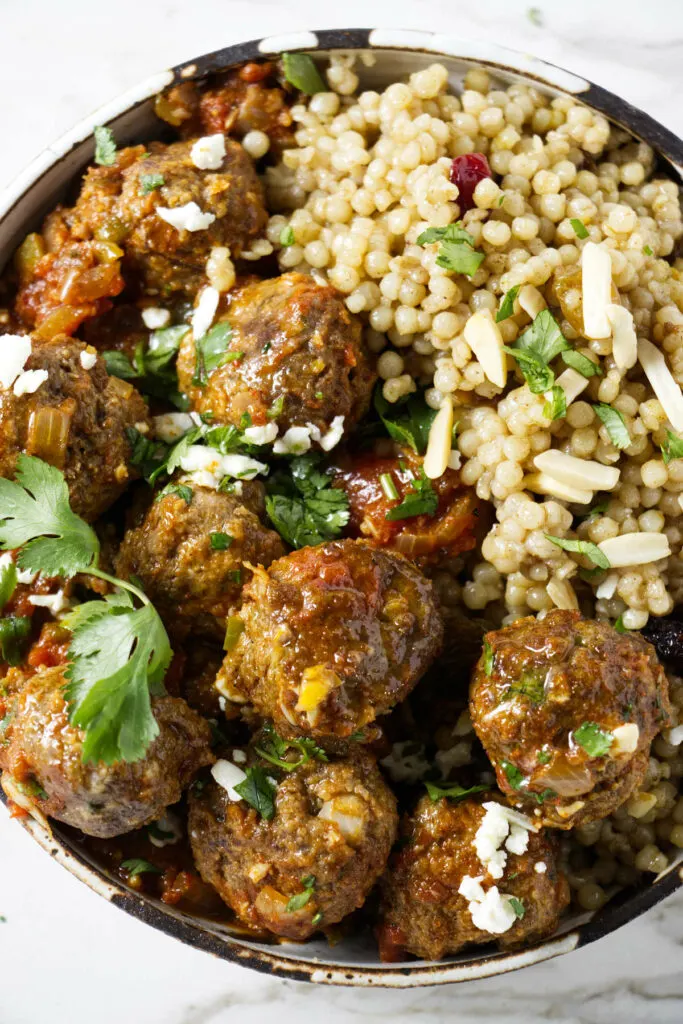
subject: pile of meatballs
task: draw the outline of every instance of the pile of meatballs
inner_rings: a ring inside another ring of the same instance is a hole
[[[650,743],[671,717],[666,676],[646,640],[563,610],[496,629],[441,608],[432,577],[474,549],[486,510],[451,468],[434,482],[439,504],[433,514],[389,522],[381,480],[387,472],[421,468],[421,457],[387,439],[377,451],[355,444],[368,412],[377,375],[359,322],[332,287],[253,258],[252,244],[263,235],[268,216],[257,163],[240,143],[251,131],[269,136],[269,160],[292,141],[290,106],[296,95],[267,63],[220,75],[201,87],[186,83],[160,99],[158,108],[177,140],[119,149],[112,164],[88,168],[71,205],[57,207],[25,242],[1,286],[0,347],[29,334],[32,350],[24,368],[48,374],[34,392],[0,386],[0,475],[12,479],[20,452],[50,459],[65,475],[73,510],[99,530],[105,556],[116,577],[138,580],[163,620],[175,651],[164,694],[151,701],[160,732],[140,762],[84,765],[81,732],[69,723],[64,694],[69,644],[55,608],[28,599],[84,585],[42,580],[21,581],[4,613],[32,615],[32,644],[18,666],[0,665],[0,766],[7,795],[30,792],[41,813],[91,836],[110,840],[159,821],[170,807],[183,817],[196,871],[247,928],[302,941],[365,907],[363,926],[375,929],[383,960],[437,959],[477,943],[520,947],[554,931],[569,900],[559,841],[568,829],[606,817],[636,790],[645,776]],[[194,484],[191,499],[144,484],[132,457],[131,431],[153,439],[156,418],[172,408],[158,395],[144,398],[133,382],[109,374],[102,353],[116,351],[130,359],[149,336],[150,309],[167,323],[188,323],[207,280],[207,262],[228,249],[237,277],[221,295],[215,322],[231,323],[230,359],[197,382],[195,335],[186,332],[177,359],[178,391],[214,426],[276,423],[281,436],[299,424],[311,425],[313,451],[343,421],[342,442],[323,455],[335,486],[345,490],[351,515],[338,539],[291,551],[266,517],[264,483],[255,478],[230,491]],[[390,785],[382,764],[395,744],[456,727],[468,711],[478,740],[474,761],[425,790],[423,783]],[[264,815],[233,788],[257,765],[274,789],[273,814]],[[213,217],[207,227],[179,228],[156,213],[193,203]],[[191,156],[196,141],[221,133],[225,150],[217,167],[201,168]],[[608,750],[591,754],[575,737],[587,722],[612,737]],[[224,651],[227,619],[239,619],[239,634]],[[212,546],[213,534],[229,535],[229,547]],[[279,759],[264,756],[277,736]],[[145,192],[140,179],[162,182]]]

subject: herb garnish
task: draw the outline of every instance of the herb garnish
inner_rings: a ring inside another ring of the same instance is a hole
[[[487,790],[489,787],[485,785],[475,785],[468,788],[464,788],[458,784],[454,784],[446,787],[442,787],[432,782],[427,781],[424,783],[431,801],[436,802],[443,798],[458,800],[470,795]]]
[[[573,738],[578,745],[591,757],[600,757],[607,754],[613,741],[613,736],[609,731],[603,730],[596,722],[584,722],[577,729],[573,731]]]
[[[233,352],[228,352],[228,348],[232,335],[232,328],[228,322],[220,322],[200,338],[195,340],[195,368],[191,383],[195,386],[205,387],[211,374],[218,368],[228,361],[235,361],[243,356],[243,353]]]
[[[374,406],[390,436],[400,444],[410,447],[417,454],[423,454],[426,450],[431,426],[438,412],[428,406],[422,394],[411,394],[407,399],[391,404],[384,399],[379,385],[374,394]]]
[[[679,438],[671,431],[667,429],[666,434],[667,434],[665,442],[661,445],[662,457],[665,464],[667,464],[671,461],[676,459],[683,458],[683,439]]]
[[[122,861],[120,866],[127,872],[131,879],[145,873],[162,874],[161,869],[150,862],[142,858],[133,858]]]
[[[465,274],[470,277],[474,275],[485,258],[485,254],[474,249],[474,238],[462,226],[462,222],[457,222],[444,227],[437,227],[429,228],[420,234],[417,240],[417,244],[422,246],[439,241],[440,245],[436,260],[437,265],[453,272]]]
[[[491,676],[494,664],[494,654],[491,645],[488,640],[484,640],[483,647],[483,668],[486,675]]]
[[[560,538],[551,535],[545,534],[546,539],[564,550],[584,555],[590,559],[594,564],[602,569],[609,569],[611,565],[607,557],[598,546],[591,542],[575,539]]]
[[[158,493],[154,500],[157,502],[168,496],[176,496],[184,500],[187,505],[191,504],[194,492],[192,488],[187,485],[174,483],[169,483]]]
[[[625,626],[623,620],[623,614],[621,614],[616,620],[614,624],[614,628],[616,632],[623,634],[628,633],[629,631],[628,627]]]
[[[515,914],[516,918],[521,920],[525,914],[525,908],[523,902],[518,898],[514,896],[508,896],[508,901]]]
[[[314,892],[316,881],[315,876],[311,875],[302,878],[301,881],[303,891],[292,896],[288,901],[286,908],[286,912],[295,912],[306,906]]]
[[[500,765],[511,788],[516,791],[521,789],[524,782],[525,778],[520,769],[508,761],[501,761]]]
[[[21,663],[31,630],[31,618],[24,616],[7,616],[0,619],[0,661],[4,662],[9,666],[14,667]]]
[[[495,318],[496,324],[512,316],[514,312],[514,302],[520,289],[521,285],[516,285],[507,291],[504,297],[500,307],[496,314]]]
[[[549,391],[547,399],[543,407],[543,413],[544,417],[553,421],[557,419],[562,418],[566,415],[567,406],[566,399],[566,395],[562,387],[558,385],[553,385]]]
[[[550,390],[554,386],[555,376],[549,365],[556,356],[570,349],[569,343],[562,334],[556,320],[548,310],[544,309],[535,318],[532,323],[515,342],[513,346],[504,346],[504,350],[515,358],[532,393],[539,394]]]
[[[282,59],[283,69],[286,80],[301,92],[310,95],[327,91],[327,87],[315,63],[309,55],[301,53],[282,53]]]
[[[323,749],[319,747],[311,737],[284,739],[278,734],[271,723],[267,723],[262,729],[260,744],[254,748],[261,758],[287,772],[291,772],[312,760],[327,762],[329,758]],[[287,756],[290,751],[296,751],[299,756],[294,760],[288,760]]]
[[[648,256],[653,256],[653,251],[651,247],[650,246],[646,244],[643,248],[643,253]]]
[[[140,181],[141,191],[143,195],[147,195],[163,186],[165,183],[165,179],[163,175],[159,174],[142,174],[139,179]]]
[[[294,244],[295,240],[295,235],[292,226],[288,225],[283,228],[280,234],[279,239],[280,244],[284,247],[288,247]]]
[[[110,166],[114,164],[116,157],[116,144],[112,130],[105,126],[98,126],[94,128],[95,149],[94,156],[94,162],[101,166]]]
[[[582,220],[575,218],[571,218],[570,221],[572,227],[577,237],[582,240],[589,237],[589,233]]]
[[[388,511],[385,516],[386,521],[398,521],[424,514],[432,516],[437,510],[439,501],[438,496],[422,467],[420,467],[420,475],[416,476],[410,472],[412,491],[406,494],[401,503]]]
[[[537,762],[540,764],[546,764],[550,762],[551,758],[550,752],[543,750],[539,750],[537,754]]]
[[[597,375],[602,376],[602,370],[599,365],[581,353],[574,350],[570,350],[562,352],[562,359],[565,364],[586,378],[590,378]]]
[[[622,414],[611,406],[604,403],[597,403],[592,405],[596,414],[605,426],[610,439],[613,445],[620,450],[626,449],[631,445],[632,441]]]
[[[545,690],[544,679],[539,676],[538,672],[530,671],[523,671],[518,681],[510,685],[501,700],[508,700],[518,696],[522,696],[527,697],[533,704],[541,704],[545,698]]]
[[[275,812],[275,798],[277,787],[261,766],[256,765],[246,768],[246,779],[233,787],[236,792],[266,820],[273,819]]]
[[[170,402],[182,411],[186,411],[189,404],[187,398],[178,391],[178,383],[175,368],[172,364],[178,351],[181,341],[190,329],[188,325],[182,324],[161,329],[152,333],[147,347],[141,342],[136,346],[132,361],[122,352],[115,350],[104,351],[102,355],[109,374],[127,380],[136,380],[138,389],[144,394],[163,399]]]
[[[0,549],[20,548],[18,567],[48,577],[62,576],[68,579],[84,571],[109,583],[117,589],[102,600],[93,600],[77,606],[61,623],[72,635],[65,693],[71,723],[85,731],[81,760],[113,763],[118,760],[134,761],[142,758],[159,730],[151,708],[150,696],[163,693],[162,681],[173,653],[163,624],[145,594],[131,582],[116,579],[98,568],[100,547],[96,532],[70,509],[68,487],[62,473],[38,458],[19,455],[15,482],[0,478]]]
[[[346,494],[342,489],[332,487],[332,476],[320,467],[320,457],[316,454],[306,454],[292,459],[289,464],[289,474],[284,471],[276,473],[269,482],[266,503],[267,514],[278,532],[294,548],[313,546],[338,537],[349,519],[349,502]]]
[[[211,549],[220,551],[227,550],[232,545],[234,538],[228,534],[220,531],[213,532],[210,532],[209,536]]]
[[[15,562],[11,561],[0,567],[0,610],[6,605],[13,595],[18,582]]]

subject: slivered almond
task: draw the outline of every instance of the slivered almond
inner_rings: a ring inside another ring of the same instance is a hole
[[[637,340],[633,317],[629,310],[618,304],[610,303],[607,307],[607,316],[612,328],[612,353],[616,364],[619,369],[627,370],[633,367],[637,361]]]
[[[632,753],[637,749],[639,737],[639,728],[637,724],[633,723],[627,723],[617,727],[612,732],[613,741],[609,751],[610,755],[628,754]]]
[[[544,473],[571,487],[587,490],[612,490],[617,486],[620,476],[620,472],[618,468],[605,466],[597,461],[581,459],[567,454],[557,449],[550,449],[535,456],[533,461],[535,466]]]
[[[593,499],[593,491],[572,487],[543,472],[539,472],[525,477],[523,481],[523,486],[535,493],[544,494],[564,500],[581,504],[589,504]]]
[[[577,597],[570,583],[566,580],[552,579],[547,586],[547,592],[556,607],[565,610],[577,610],[579,606]]]
[[[546,302],[540,291],[532,285],[524,285],[520,291],[517,297],[520,306],[533,320],[543,309],[547,308]]]
[[[451,449],[453,421],[453,409],[451,399],[449,395],[444,400],[430,428],[427,448],[423,465],[426,476],[432,480],[442,476],[448,466]]]
[[[607,316],[607,307],[612,303],[612,267],[609,251],[602,243],[598,244],[588,241],[582,249],[582,287],[584,330],[585,337],[589,339],[601,339],[611,337],[611,326]]]
[[[647,377],[669,420],[676,431],[683,431],[683,395],[679,386],[673,377],[666,363],[663,353],[653,344],[649,340],[640,338],[638,342],[638,359]]]
[[[567,407],[585,390],[588,385],[589,380],[573,369],[567,367],[556,380],[556,384],[562,388],[565,394]]]
[[[464,329],[464,338],[481,366],[487,379],[500,388],[505,387],[507,376],[507,365],[506,356],[503,350],[503,340],[499,329],[492,317],[489,310],[473,314],[466,323]]]
[[[648,532],[627,533],[601,542],[598,546],[608,559],[612,567],[616,568],[626,566],[646,564],[668,557],[671,553],[667,537],[663,533]]]

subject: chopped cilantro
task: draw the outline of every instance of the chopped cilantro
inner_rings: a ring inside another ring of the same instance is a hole
[[[233,542],[234,538],[226,533],[218,531],[209,533],[210,543],[211,550],[217,550],[221,551],[226,550],[230,547]]]
[[[149,194],[163,186],[165,183],[165,179],[163,175],[159,174],[142,174],[140,177],[140,181],[141,191],[143,195]]]
[[[566,395],[562,387],[558,385],[553,385],[546,397],[547,399],[543,408],[543,413],[544,417],[553,421],[565,417],[567,408]]]
[[[565,364],[586,378],[590,378],[595,375],[602,376],[602,370],[599,365],[581,353],[574,350],[570,350],[562,352],[562,359]]]
[[[121,862],[121,866],[128,874],[131,879],[142,874],[148,873],[161,874],[161,869],[150,862],[142,858],[131,858]]]
[[[320,457],[316,454],[307,454],[292,459],[289,464],[289,472],[283,471],[276,473],[269,482],[266,503],[267,514],[278,532],[292,546],[296,548],[315,545],[339,537],[349,518],[349,503],[346,493],[339,488],[332,487],[332,479],[328,472],[320,468]]]
[[[521,286],[517,284],[507,291],[504,297],[500,307],[496,314],[495,321],[499,323],[512,316],[514,312],[514,303]]]
[[[508,896],[508,901],[515,914],[516,918],[521,920],[525,914],[525,908],[522,900],[514,896]]]
[[[426,450],[431,426],[438,412],[428,406],[422,394],[414,394],[392,405],[384,399],[380,386],[375,390],[374,402],[375,408],[390,436],[398,443],[409,447],[418,454],[423,454]]]
[[[312,925],[316,926],[322,922],[323,918],[323,914],[320,910],[313,915],[311,922]]]
[[[483,649],[483,667],[485,675],[491,676],[494,665],[494,654],[491,645],[488,640],[484,640]]]
[[[310,95],[327,91],[327,87],[314,61],[308,54],[298,53],[282,53],[282,63],[286,81],[303,93]]]
[[[195,369],[191,384],[201,387],[205,387],[211,374],[225,363],[242,357],[244,353],[228,352],[228,348],[232,335],[232,328],[228,322],[220,322],[200,338],[195,340]]]
[[[560,538],[545,534],[545,537],[554,544],[564,550],[584,555],[590,559],[593,563],[603,569],[609,569],[611,566],[607,557],[598,546],[591,542],[575,539]]]
[[[652,248],[648,245],[645,245],[642,250],[645,255],[649,256],[653,256],[653,252]]]
[[[102,353],[108,374],[127,380],[136,380],[138,389],[144,394],[168,401],[184,412],[188,407],[188,399],[178,391],[177,375],[173,364],[183,338],[190,329],[188,325],[176,325],[153,332],[146,347],[141,341],[136,347],[132,361],[122,352],[111,350]]]
[[[16,785],[20,792],[28,797],[48,800],[48,793],[35,778],[31,777],[20,781],[16,781]]]
[[[391,473],[387,472],[380,475],[380,484],[383,492],[388,499],[393,500],[397,500],[399,497],[399,493]]]
[[[266,723],[261,732],[260,746],[255,746],[256,752],[266,761],[287,772],[291,772],[312,760],[325,762],[329,760],[327,755],[323,749],[317,745],[311,737],[284,739],[277,733],[271,723]],[[292,751],[299,755],[294,760],[290,760],[287,755]]]
[[[514,765],[508,761],[501,761],[500,765],[511,788],[516,791],[520,790],[525,780],[523,773]]]
[[[443,798],[458,800],[476,793],[486,791],[489,787],[485,785],[475,785],[468,788],[464,788],[458,784],[454,784],[446,787],[442,787],[432,782],[425,782],[424,784],[431,800],[435,802]]]
[[[116,144],[112,130],[105,126],[98,126],[94,128],[95,149],[94,156],[94,162],[101,166],[110,166],[114,164],[116,157]]]
[[[577,237],[582,240],[589,237],[589,233],[582,220],[573,217],[570,221],[572,227]]]
[[[389,510],[384,518],[389,521],[398,521],[424,514],[433,516],[438,507],[438,496],[421,466],[419,476],[411,480],[412,491],[405,496],[399,505]]]
[[[286,912],[295,912],[301,909],[307,905],[314,891],[316,883],[315,876],[310,875],[301,879],[301,883],[303,888],[302,892],[294,895],[289,899],[286,908]]]
[[[541,10],[537,7],[530,7],[527,12],[527,16],[530,22],[537,27],[543,27],[543,23],[544,24]]]
[[[234,786],[235,791],[251,806],[256,810],[263,819],[269,820],[273,818],[275,813],[275,797],[277,790],[276,784],[271,780],[262,767],[255,765],[246,769],[246,779]]]
[[[594,411],[605,426],[610,439],[616,448],[622,450],[628,448],[632,442],[622,414],[611,406],[604,403],[597,403],[593,405]]]
[[[538,394],[548,391],[554,386],[555,376],[549,365],[556,356],[570,348],[569,343],[562,334],[559,326],[549,310],[544,309],[537,315],[532,323],[520,336],[512,346],[504,346],[504,350],[515,358],[524,377],[532,393]]]
[[[665,442],[661,445],[662,457],[665,464],[673,460],[683,458],[683,439],[677,436],[671,431],[667,429],[666,433],[667,435]]]
[[[280,244],[284,247],[288,247],[294,244],[295,240],[294,232],[291,226],[287,225],[281,232],[279,238]]]
[[[527,697],[533,704],[541,704],[545,698],[545,682],[544,677],[545,673],[541,674],[537,671],[528,670],[523,671],[518,681],[509,686],[502,699],[507,700],[514,698],[516,696],[522,696]]]
[[[551,753],[545,750],[539,750],[537,754],[537,762],[542,765],[549,763],[551,759]]]
[[[607,754],[613,741],[613,737],[610,731],[603,730],[596,722],[584,722],[577,729],[573,731],[573,740],[591,757],[600,757]]]
[[[628,633],[629,631],[628,627],[625,626],[623,620],[623,614],[616,619],[614,624],[614,628],[616,632],[623,634]]]
[[[464,274],[469,277],[473,276],[485,258],[485,254],[474,249],[474,238],[462,226],[460,221],[443,228],[429,228],[418,237],[417,244],[422,246],[439,241],[440,245],[436,261],[438,265],[453,272]]]
[[[193,489],[186,485],[182,484],[168,483],[157,495],[154,501],[158,501],[167,496],[176,496],[185,501],[187,505],[191,504],[193,497]]]

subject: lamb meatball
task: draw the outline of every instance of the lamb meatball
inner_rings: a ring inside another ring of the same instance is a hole
[[[112,224],[117,243],[124,248],[128,265],[141,275],[147,289],[164,294],[179,290],[194,290],[201,281],[207,257],[214,246],[227,246],[236,257],[264,232],[267,219],[262,188],[252,162],[239,143],[225,137],[225,154],[218,169],[199,169],[192,160],[191,152],[195,139],[164,145],[152,142],[147,153],[139,147],[121,151],[114,166],[89,168],[80,197],[70,216],[73,231],[78,234],[100,233]],[[164,220],[158,211],[182,207],[189,203],[195,203],[202,213],[212,215],[214,220],[204,228],[178,228]],[[142,178],[163,182],[157,188],[143,191]]]
[[[180,698],[160,697],[153,699],[152,708],[160,731],[142,760],[132,763],[120,761],[112,765],[81,762],[83,732],[70,724],[63,694],[66,666],[62,664],[42,669],[30,676],[12,668],[4,682],[11,696],[10,722],[5,734],[5,746],[0,746],[0,766],[13,781],[30,785],[37,791],[36,804],[43,813],[76,828],[89,835],[105,838],[129,832],[159,818],[168,806],[177,802],[197,771],[212,762],[210,726]]]
[[[233,357],[209,374],[205,387],[192,385],[196,362],[194,342],[190,334],[182,342],[178,362],[179,384],[198,412],[212,412],[216,423],[239,425],[247,412],[256,426],[275,422],[282,437],[289,428],[313,426],[313,442],[330,447],[357,423],[368,408],[376,373],[362,345],[360,321],[348,312],[341,296],[332,287],[319,285],[308,275],[289,273],[276,278],[249,283],[232,294],[227,316],[233,331],[228,351]]]
[[[378,933],[381,958],[387,962],[403,959],[406,953],[432,961],[456,953],[466,946],[496,941],[502,949],[534,942],[554,931],[569,900],[569,884],[557,868],[557,844],[552,834],[530,830],[531,821],[497,803],[490,794],[454,803],[444,797],[435,802],[425,795],[419,802],[413,815],[402,822],[402,843],[382,881],[382,900]],[[493,874],[482,861],[475,843],[480,827],[484,833],[494,817],[500,839]],[[494,810],[502,806],[504,815]]]
[[[137,575],[171,633],[181,638],[190,632],[222,641],[225,634],[226,616],[239,599],[243,584],[252,574],[242,563],[267,566],[285,553],[278,534],[264,526],[259,517],[264,514],[264,488],[259,482],[242,481],[241,495],[218,492],[210,488],[193,487],[189,503],[177,493],[160,493],[147,509],[140,523],[126,532],[115,562],[116,573],[121,579]]]
[[[539,621],[531,616],[486,635],[484,652],[473,675],[470,692],[470,710],[475,730],[495,768],[499,786],[515,806],[524,807],[547,825],[565,829],[606,817],[635,791],[645,775],[651,741],[670,720],[671,711],[667,679],[652,647],[637,634],[619,634],[606,623],[582,619],[577,612],[555,610]]]
[[[359,750],[352,759],[330,762],[311,761],[285,775],[277,785],[272,819],[263,818],[235,792],[212,781],[200,791],[190,791],[189,832],[196,864],[203,879],[211,884],[244,922],[294,940],[304,940],[320,928],[337,922],[362,905],[385,865],[396,833],[397,821],[395,798],[384,782],[372,758]],[[288,908],[290,899],[301,896],[300,906]],[[214,770],[218,778],[225,762],[218,762]],[[309,899],[302,896],[310,888]]]
[[[273,720],[282,734],[305,733],[315,736],[347,737],[405,698],[441,648],[443,625],[431,584],[406,558],[353,541],[339,541],[299,550],[273,563],[268,570],[258,569],[243,590],[243,604],[239,615],[242,631],[226,657],[216,684],[225,697],[250,701],[259,713]]]
[[[22,452],[39,457],[63,471],[68,486],[73,511],[92,523],[122,494],[129,482],[139,474],[130,464],[131,449],[126,433],[127,428],[150,423],[144,398],[128,383],[108,376],[103,360],[99,356],[88,370],[80,360],[85,357],[86,365],[96,355],[81,342],[61,336],[49,342],[33,342],[32,351],[25,364],[26,370],[47,371],[47,377],[36,390],[17,397],[12,389],[0,389],[0,477],[14,476],[18,455]],[[13,338],[0,339],[0,345],[16,344]]]

